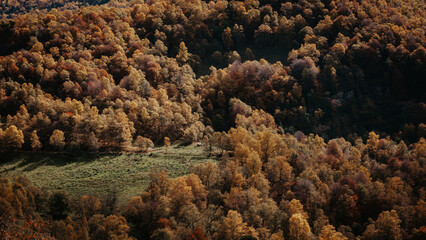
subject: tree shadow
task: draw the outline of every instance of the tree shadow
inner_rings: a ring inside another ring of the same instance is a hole
[[[117,154],[108,153],[86,152],[12,152],[8,153],[2,153],[2,158],[6,160],[2,163],[20,162],[18,164],[8,169],[4,169],[1,173],[12,171],[18,168],[21,168],[23,172],[27,172],[32,171],[36,169],[41,166],[49,165],[52,166],[61,167],[67,165],[71,163],[79,163],[84,164],[95,160],[105,155],[109,156],[113,156]]]

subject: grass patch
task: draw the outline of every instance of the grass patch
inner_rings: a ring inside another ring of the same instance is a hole
[[[100,197],[112,191],[116,191],[118,195],[118,204],[125,204],[132,196],[136,196],[144,191],[150,182],[150,173],[152,169],[165,170],[169,176],[173,178],[187,174],[191,171],[193,165],[199,163],[210,161],[218,161],[214,158],[207,158],[200,147],[190,145],[185,147],[169,147],[168,154],[164,154],[161,148],[156,149],[151,153],[142,154],[136,153],[30,153],[4,153],[2,158],[7,160],[0,163],[0,176],[7,177],[13,177],[21,175],[25,176],[35,185],[41,188],[47,188],[51,190],[63,190],[68,191],[71,195],[76,197],[87,194],[92,194]]]

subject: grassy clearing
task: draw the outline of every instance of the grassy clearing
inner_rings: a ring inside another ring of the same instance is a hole
[[[151,153],[144,154],[134,153],[25,153],[13,153],[3,154],[2,159],[6,159],[0,162],[0,176],[11,177],[21,175],[25,176],[35,185],[42,188],[47,188],[51,190],[63,190],[67,191],[74,196],[80,196],[86,194],[93,194],[100,197],[108,192],[115,191],[118,193],[118,198],[119,204],[124,204],[133,196],[140,194],[148,185],[150,180],[150,173],[152,169],[165,170],[172,178],[186,174],[191,170],[193,165],[199,163],[209,161],[218,161],[214,158],[207,158],[203,152],[201,147],[193,146],[188,146],[182,147],[174,146],[169,148],[168,154],[164,154],[162,149],[156,149]]]

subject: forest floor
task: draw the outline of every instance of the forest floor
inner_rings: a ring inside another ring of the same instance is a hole
[[[210,161],[217,162],[217,158],[207,156],[202,147],[194,145],[188,146],[170,146],[166,155],[163,148],[155,148],[151,153],[89,153],[85,152],[71,153],[67,152],[61,153],[52,153],[46,152],[36,153],[32,152],[10,153],[2,154],[0,165],[0,177],[13,177],[21,175],[26,177],[36,186],[54,191],[55,190],[64,190],[70,193],[74,197],[78,197],[86,194],[90,194],[102,198],[108,194],[115,192],[118,198],[118,205],[123,205],[132,197],[141,194],[146,188],[150,181],[150,174],[152,169],[163,170],[172,178],[184,175],[190,172],[194,164]]]

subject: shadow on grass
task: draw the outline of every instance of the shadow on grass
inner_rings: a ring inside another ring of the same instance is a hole
[[[182,162],[200,161],[206,158],[205,156],[191,155],[187,153],[174,153],[164,154],[159,152],[143,153],[122,153],[118,152],[114,153],[108,152],[8,152],[6,153],[1,153],[1,158],[0,165],[3,165],[2,170],[0,170],[0,174],[18,170],[25,172],[30,172],[40,167],[45,166],[63,167],[69,164],[74,164],[73,166],[78,167],[94,161],[100,159],[107,161],[107,160],[114,159],[118,161],[122,161],[124,156],[127,160],[138,161],[142,161],[147,160],[148,163],[154,159],[162,159],[166,161],[171,160]],[[5,167],[10,164],[9,168]]]
[[[41,166],[48,165],[59,167],[67,165],[71,163],[85,163],[93,161],[105,155],[112,156],[117,154],[103,153],[79,152],[10,152],[8,153],[2,153],[2,158],[6,160],[2,162],[4,163],[18,162],[20,163],[11,168],[4,170],[0,172],[6,172],[15,170],[17,168],[22,168],[22,171],[31,171]]]

